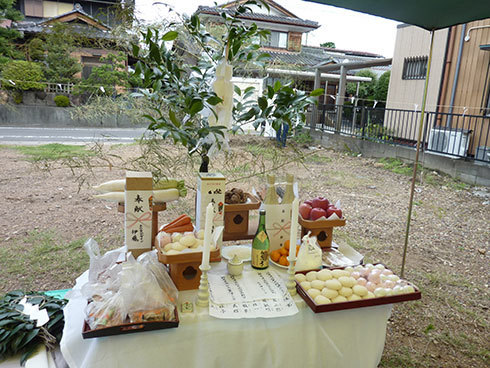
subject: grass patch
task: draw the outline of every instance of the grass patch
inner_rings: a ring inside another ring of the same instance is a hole
[[[448,187],[454,190],[466,190],[470,188],[470,185],[463,182],[459,180],[455,179],[450,179],[446,184]]]
[[[389,351],[384,354],[381,360],[379,367],[388,368],[407,368],[426,367],[428,366],[426,362],[420,360],[421,356],[416,353],[412,354],[407,347],[403,347],[397,351],[389,352]]]
[[[490,362],[490,351],[482,346],[479,342],[463,333],[455,334],[450,333],[452,332],[444,332],[437,335],[436,334],[435,339],[444,344],[461,352],[465,355],[471,358],[475,357],[480,359],[484,362]]]
[[[335,237],[336,241],[340,239],[348,245],[358,251],[365,250],[377,250],[383,248],[385,244],[382,244],[377,240],[371,237],[366,239],[356,238],[352,237],[346,232],[337,228],[335,231]],[[365,263],[369,263],[366,261],[365,259]]]
[[[293,136],[291,139],[294,143],[302,145],[308,145],[312,143],[313,143],[313,139],[311,136],[308,131],[304,132],[301,132]]]
[[[382,158],[378,161],[383,164],[383,168],[387,170],[391,171],[395,173],[404,175],[409,176],[413,174],[413,166],[403,163],[400,159],[388,158]]]
[[[68,159],[76,157],[85,156],[95,154],[92,152],[87,150],[85,146],[75,145],[68,145],[53,143],[49,144],[34,146],[15,146],[14,148],[20,152],[28,157],[29,161],[37,162],[40,161],[53,161],[63,159]]]
[[[26,236],[22,242],[18,241],[9,244],[5,244],[0,247],[0,269],[2,269],[0,276],[0,284],[7,285],[9,280],[16,280],[20,283],[19,287],[28,290],[40,290],[39,280],[48,280],[55,285],[73,283],[73,275],[78,275],[88,268],[89,263],[89,259],[84,250],[83,245],[86,239],[80,239],[67,243],[60,240],[58,235],[52,231],[32,231]]]
[[[262,145],[257,145],[247,144],[246,148],[245,149],[253,155],[258,157],[258,155],[262,156],[266,159],[271,159],[275,157],[276,156],[274,143],[271,142],[271,144],[266,146]]]
[[[322,156],[317,154],[313,154],[308,156],[307,156],[305,161],[307,162],[318,163],[328,163],[333,162],[333,159],[329,157]]]

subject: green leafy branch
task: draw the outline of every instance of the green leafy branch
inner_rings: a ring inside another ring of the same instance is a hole
[[[0,298],[0,361],[9,357],[20,353],[21,357],[20,361],[21,365],[35,352],[39,344],[43,344],[50,349],[54,348],[55,344],[61,340],[64,323],[63,309],[67,302],[66,300],[54,298],[41,293],[25,293],[21,291],[11,291]],[[49,320],[43,327],[36,327],[36,321],[31,320],[28,315],[22,313],[23,306],[18,303],[25,297],[32,305],[38,305],[39,309],[46,309],[48,314]]]

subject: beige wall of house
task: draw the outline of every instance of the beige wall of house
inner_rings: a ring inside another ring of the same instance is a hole
[[[424,75],[425,71],[421,68],[424,63],[422,60],[417,67],[412,60],[414,70],[410,73],[412,77],[404,77],[404,68],[408,58],[419,58],[428,57],[430,46],[430,32],[415,26],[407,25],[398,26],[390,79],[387,100],[387,108],[415,111],[421,109],[425,81],[425,77],[410,79],[415,75]],[[444,58],[448,35],[448,29],[435,31],[432,59],[426,105],[426,111],[436,111],[444,63]],[[385,115],[391,114],[391,116],[385,116],[386,127],[394,131],[398,137],[411,140],[418,136],[418,123],[413,117],[403,113],[396,113],[387,111]],[[407,123],[402,125],[397,119],[392,118],[396,114]]]
[[[425,78],[421,79],[402,79],[405,58],[414,57],[428,57],[430,44],[430,32],[414,26],[403,25],[398,28],[397,33],[393,60],[387,100],[387,107],[392,108],[414,110],[415,104],[418,104],[418,110],[420,110],[424,90]],[[434,35],[434,41],[432,63],[429,80],[426,109],[429,111],[435,111],[438,97],[443,68],[444,58],[448,33],[448,29],[436,31]]]

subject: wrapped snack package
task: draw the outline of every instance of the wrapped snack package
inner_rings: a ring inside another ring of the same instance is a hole
[[[302,244],[298,253],[295,271],[299,271],[320,269],[322,266],[322,251],[318,244],[315,236],[309,236],[309,232],[308,234],[304,236],[302,240]]]

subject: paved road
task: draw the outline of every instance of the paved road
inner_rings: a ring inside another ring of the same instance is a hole
[[[0,126],[0,143],[5,144],[22,144],[55,143],[62,143],[77,144],[93,142],[130,143],[144,134],[145,128],[52,128],[18,127],[6,127]]]

